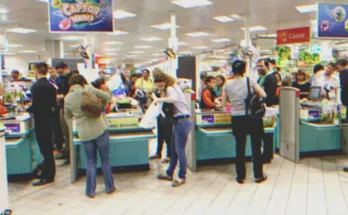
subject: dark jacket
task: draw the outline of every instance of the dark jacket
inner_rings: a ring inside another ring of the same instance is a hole
[[[339,75],[340,77],[341,93],[341,100],[343,105],[348,106],[348,69],[344,69],[346,70],[341,71]]]
[[[39,120],[52,119],[57,113],[58,108],[57,107],[56,89],[53,85],[48,82],[47,78],[41,78],[37,80],[37,82],[31,87],[32,105],[26,110],[29,112],[33,114],[34,116],[35,121]]]
[[[70,88],[69,81],[71,77],[73,74],[74,73],[70,73],[64,76],[60,76],[60,83],[58,85],[58,94],[63,94],[65,98],[65,96],[69,93]],[[63,108],[64,108],[64,100],[61,100],[59,104],[60,107]]]
[[[277,80],[275,75],[273,74],[268,74],[264,81],[263,85],[260,86],[264,89],[264,90],[267,96],[265,100],[265,102],[267,106],[278,105],[279,103],[279,98],[276,94],[277,88]],[[261,78],[259,78],[258,81],[259,84],[261,79]]]

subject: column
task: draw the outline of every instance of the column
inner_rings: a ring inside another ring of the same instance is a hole
[[[176,16],[175,14],[171,14],[170,17],[171,22],[171,26],[169,42],[169,48],[172,48],[174,52],[177,56],[178,53],[178,44],[179,42],[176,33],[177,28],[176,25]],[[173,59],[170,59],[170,69],[169,74],[175,77],[177,77],[178,61],[178,56],[175,57],[177,58]]]
[[[47,61],[47,59],[60,58],[64,58],[64,49],[63,42],[58,40],[46,40],[45,43],[45,57]]]

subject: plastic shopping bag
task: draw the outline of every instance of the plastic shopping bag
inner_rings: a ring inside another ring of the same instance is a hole
[[[155,104],[153,101],[143,116],[139,124],[140,127],[145,128],[153,128],[156,126],[157,118],[160,114],[163,114],[162,108],[162,104]]]

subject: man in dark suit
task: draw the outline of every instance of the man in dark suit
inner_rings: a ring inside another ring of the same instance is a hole
[[[36,72],[37,82],[33,85],[31,90],[32,96],[32,105],[28,108],[28,112],[32,113],[34,118],[36,139],[40,149],[40,151],[44,159],[43,164],[43,168],[42,172],[41,179],[33,184],[33,186],[38,186],[43,185],[54,182],[55,172],[55,162],[53,152],[53,127],[56,113],[57,109],[56,88],[50,84],[47,78],[48,67],[46,63],[38,63],[36,66]]]
[[[336,64],[337,70],[339,72],[341,89],[341,100],[343,105],[348,106],[348,60],[344,59],[339,59]],[[348,115],[348,110],[347,112],[347,117]],[[345,118],[348,119],[348,117]]]
[[[260,59],[257,63],[257,68],[259,75],[258,84],[263,88],[266,93],[267,96],[265,100],[266,106],[271,106],[280,104],[279,103],[279,99],[276,93],[277,89],[277,79],[272,70],[272,63],[270,59]],[[273,157],[273,136],[265,133],[262,138],[263,140],[264,145],[263,150],[263,162],[266,163],[271,163],[271,161]]]

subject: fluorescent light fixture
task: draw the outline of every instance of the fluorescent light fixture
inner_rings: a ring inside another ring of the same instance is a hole
[[[108,33],[106,34],[116,36],[121,35],[127,35],[128,33],[128,32],[117,30],[115,30],[115,31],[111,33]]]
[[[185,35],[192,37],[199,37],[210,36],[210,34],[205,32],[191,32],[193,33],[188,33]]]
[[[261,31],[265,31],[268,29],[260,25],[257,26],[255,26],[249,27],[249,31],[252,32]],[[241,28],[241,29],[245,31],[245,28]]]
[[[19,52],[22,53],[29,54],[33,53],[37,53],[37,51],[33,50],[23,50]]]
[[[103,50],[105,51],[111,52],[120,51],[120,49],[114,48],[108,48],[106,49]]]
[[[121,10],[117,10],[115,11],[114,11],[113,15],[115,19],[122,19],[135,17],[138,15],[125,11]]]
[[[193,47],[193,49],[207,49],[209,47],[203,46],[197,46]]]
[[[65,36],[61,37],[61,40],[71,41],[84,40],[85,38],[86,37],[78,36]]]
[[[162,30],[167,30],[172,28],[172,24],[170,23],[162,23],[164,24],[152,25],[151,26],[151,27]],[[176,25],[176,28],[180,28],[181,27]]]
[[[26,34],[38,32],[36,30],[32,29],[25,28],[21,28],[17,27],[19,28],[11,28],[6,30],[6,32],[15,33],[22,34]]]
[[[5,14],[9,13],[9,10],[8,10],[4,8],[0,8],[0,14]]]
[[[317,4],[311,4],[309,5],[302,5],[296,6],[296,9],[301,13],[305,13],[316,12],[317,10]]]
[[[81,45],[76,44],[78,45],[70,45],[71,48],[76,48]]]
[[[158,41],[162,41],[162,39],[161,38],[153,37],[149,37],[147,38],[142,38],[139,40],[150,42]]]
[[[277,37],[277,34],[261,34],[257,36],[261,37],[265,37],[270,38]]]
[[[140,56],[136,55],[126,55],[126,58],[138,58]]]
[[[212,5],[213,3],[207,0],[175,0],[170,2],[184,8],[192,8],[201,6],[205,6]]]
[[[179,44],[177,45],[182,46],[187,46],[189,44],[185,42],[179,42]]]
[[[4,53],[3,54],[3,55],[8,56],[14,56],[15,54],[16,53],[6,52]]]
[[[152,46],[146,45],[137,45],[139,46],[134,46],[134,48],[139,49],[148,49],[152,48]]]
[[[23,47],[23,45],[17,44],[8,44],[8,47],[11,48],[19,48]]]
[[[117,41],[111,41],[109,42],[105,42],[102,44],[109,45],[120,45],[124,43]]]
[[[187,51],[182,51],[184,52],[179,52],[179,54],[184,55],[190,55],[194,53]]]
[[[128,53],[133,54],[144,54],[146,52],[142,51],[131,51]]]
[[[225,23],[229,22],[233,22],[235,20],[227,16],[217,16],[212,18],[214,19],[221,22]]]
[[[229,16],[231,17],[235,20],[241,20],[245,19],[241,16],[237,14],[233,14]]]
[[[164,54],[162,53],[155,53],[153,54],[152,55],[152,56],[157,57],[164,56]]]
[[[231,40],[227,38],[222,38],[218,39],[212,39],[211,41],[216,43],[220,43],[231,42]]]
[[[49,0],[36,0],[38,1],[48,3]]]

